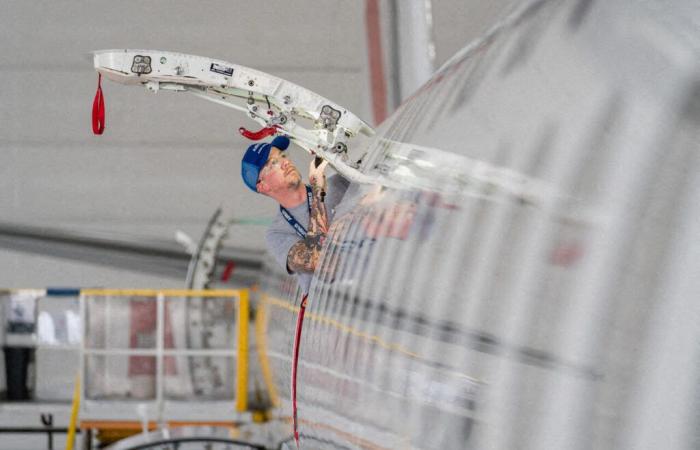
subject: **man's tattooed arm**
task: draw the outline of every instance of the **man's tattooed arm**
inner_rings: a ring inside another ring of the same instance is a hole
[[[293,245],[288,254],[287,261],[287,265],[290,270],[294,272],[314,272],[319,261],[323,243],[328,232],[329,225],[326,207],[323,199],[325,193],[322,187],[312,184],[312,198],[310,214],[310,219],[306,237]]]

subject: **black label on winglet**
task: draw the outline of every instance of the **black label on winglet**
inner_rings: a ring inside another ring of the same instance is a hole
[[[229,67],[224,66],[220,64],[214,63],[212,63],[210,67],[210,71],[221,74],[227,76],[232,76],[233,74],[234,69]]]

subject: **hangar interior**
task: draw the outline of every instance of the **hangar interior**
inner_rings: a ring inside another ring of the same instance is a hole
[[[0,237],[0,286],[9,293],[3,297],[3,324],[9,322],[11,290],[37,291],[41,301],[28,301],[36,317],[54,320],[54,338],[37,338],[36,329],[28,341],[5,330],[0,336],[4,346],[32,346],[33,354],[26,373],[30,400],[10,400],[7,396],[6,361],[19,361],[21,354],[0,359],[0,389],[8,398],[0,403],[0,424],[6,428],[45,428],[40,414],[51,414],[53,428],[65,429],[69,423],[81,337],[75,335],[80,317],[79,303],[72,291],[90,288],[161,290],[186,288],[188,249],[200,240],[212,215],[221,207],[237,220],[230,228],[222,246],[233,254],[259,258],[264,251],[264,227],[275,211],[273,203],[250,192],[240,181],[240,158],[250,142],[236,131],[241,126],[257,126],[243,115],[197,99],[169,93],[152,94],[127,86],[104,82],[106,134],[95,137],[90,129],[90,111],[97,82],[91,52],[102,49],[123,48],[158,49],[217,58],[266,72],[325,96],[375,125],[369,56],[370,46],[381,51],[385,116],[425,80],[425,67],[437,68],[466,43],[480,34],[505,14],[513,2],[416,2],[415,6],[389,0],[352,2],[153,1],[149,2],[1,1],[0,30],[2,37],[0,111],[2,233]],[[0,449],[42,448],[48,442],[45,434],[2,433]],[[427,48],[433,53],[424,56],[422,71],[411,66],[409,53]],[[410,37],[416,23],[424,28],[428,39],[412,49]],[[309,158],[298,150],[290,155],[305,174]],[[53,437],[54,448],[64,448],[65,433]],[[406,78],[401,92],[400,77]]]
[[[293,449],[440,449],[695,448],[699,447],[700,281],[700,5],[694,0],[325,1],[22,1],[0,0],[0,171],[0,227],[0,449]],[[295,173],[279,154],[267,160],[265,145],[250,148],[268,162],[247,178],[242,156],[251,143],[286,134]],[[243,184],[264,186],[262,172],[297,180],[275,191],[295,196],[290,204],[255,194]],[[328,187],[302,185],[321,158],[330,164]],[[266,230],[283,228],[284,251],[267,244]],[[288,218],[288,208],[309,216],[308,227]]]

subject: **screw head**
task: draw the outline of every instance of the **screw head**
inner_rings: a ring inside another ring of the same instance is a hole
[[[253,86],[255,85],[254,79],[253,81],[252,79],[248,81],[248,85],[252,87]]]
[[[163,64],[165,64],[167,62],[167,58],[165,57],[161,57],[160,59],[160,63]]]

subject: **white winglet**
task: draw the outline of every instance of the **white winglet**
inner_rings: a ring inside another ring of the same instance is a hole
[[[369,178],[358,170],[358,166],[349,162],[347,156],[348,141],[359,134],[371,136],[375,133],[370,126],[346,109],[315,93],[295,84],[257,70],[224,61],[198,56],[155,50],[103,50],[94,52],[94,68],[105,77],[120,84],[141,85],[152,91],[167,90],[189,92],[197,96],[246,113],[259,124],[267,128],[261,135],[275,133],[286,134],[298,145],[310,152],[325,159],[341,174],[352,181],[361,182],[372,182]],[[257,135],[242,129],[242,134]]]

